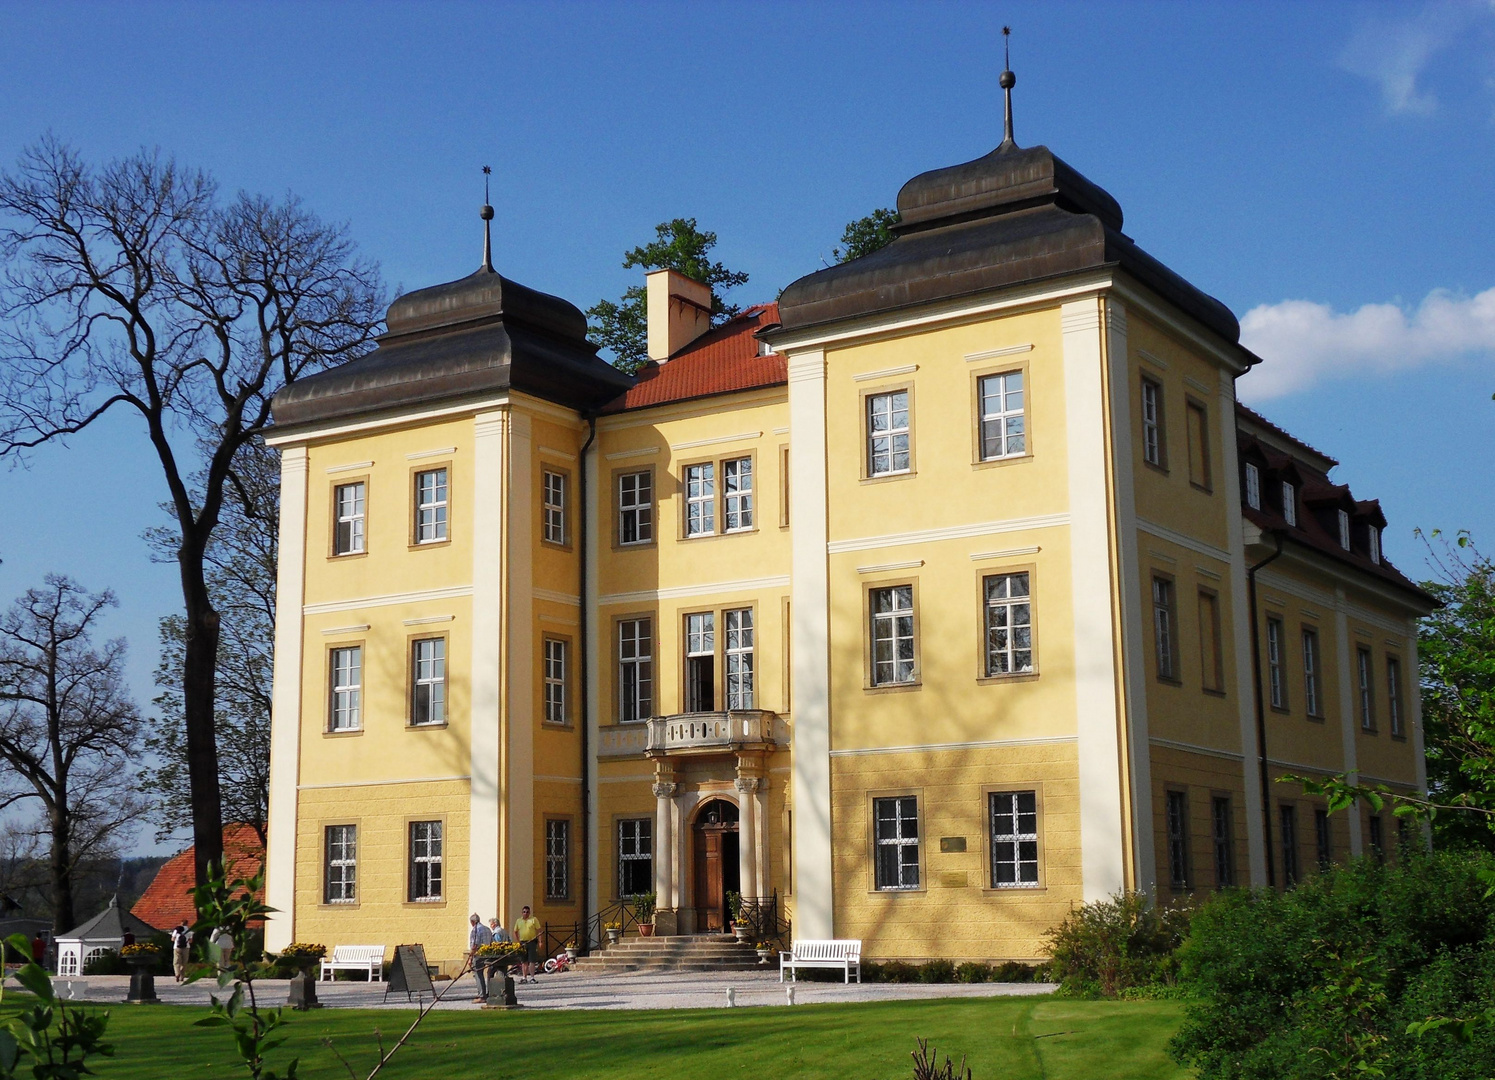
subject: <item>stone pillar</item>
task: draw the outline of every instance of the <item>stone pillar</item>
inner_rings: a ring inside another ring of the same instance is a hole
[[[739,776],[735,780],[735,788],[738,793],[740,806],[738,831],[739,841],[739,889],[742,896],[755,898],[761,896],[757,880],[756,836],[757,832],[758,806],[755,795],[762,783],[761,777]]]
[[[678,791],[677,782],[655,782],[652,789],[656,799],[655,835],[653,845],[653,860],[656,900],[656,934],[674,934],[678,925],[673,900],[674,886],[673,875],[674,857],[673,800]]]

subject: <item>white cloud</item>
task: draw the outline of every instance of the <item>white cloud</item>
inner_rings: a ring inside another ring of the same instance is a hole
[[[1482,354],[1495,356],[1495,287],[1470,297],[1439,290],[1429,294],[1414,310],[1390,303],[1368,304],[1350,313],[1335,312],[1327,305],[1300,299],[1255,307],[1241,319],[1242,343],[1265,360],[1239,383],[1244,398],[1262,400],[1297,392],[1320,382],[1351,375],[1383,375]]]
[[[1472,18],[1495,11],[1495,4],[1470,0],[1444,0],[1426,5],[1415,15],[1402,19],[1373,19],[1362,24],[1351,37],[1339,58],[1339,64],[1345,70],[1368,79],[1379,86],[1386,111],[1393,115],[1428,116],[1436,111],[1439,101],[1433,92],[1419,83],[1432,56],[1456,42]]]

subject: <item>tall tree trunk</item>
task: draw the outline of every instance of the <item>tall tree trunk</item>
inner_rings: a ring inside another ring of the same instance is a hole
[[[71,871],[70,814],[65,805],[56,805],[49,811],[51,838],[51,848],[49,866],[53,916],[53,937],[65,933],[75,928],[74,894]]]
[[[183,701],[192,806],[195,878],[198,885],[206,882],[209,863],[221,863],[223,830],[215,718],[216,663],[220,634],[220,617],[211,604],[204,579],[201,551],[193,554],[184,546],[180,556],[186,617],[183,681]]]

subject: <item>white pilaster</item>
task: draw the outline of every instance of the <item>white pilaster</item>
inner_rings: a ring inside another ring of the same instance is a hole
[[[1245,570],[1245,520],[1237,508],[1241,507],[1234,377],[1222,370],[1218,398],[1222,492],[1228,518],[1228,545],[1231,569],[1229,584],[1232,616],[1231,627],[1238,692],[1236,696],[1242,756],[1243,810],[1246,816],[1249,885],[1256,889],[1266,886],[1266,847],[1260,779],[1260,747],[1256,722],[1256,696],[1261,690],[1255,683],[1255,667],[1251,649],[1251,616]]]
[[[531,427],[529,416],[522,412],[510,413],[507,519],[505,585],[506,632],[505,637],[507,688],[502,700],[507,714],[507,760],[504,767],[508,895],[503,908],[512,918],[522,905],[536,905],[535,888],[534,741],[535,718],[533,714],[534,634],[532,559],[535,514],[533,502]]]
[[[1356,742],[1358,729],[1357,709],[1358,699],[1354,689],[1355,670],[1346,606],[1346,595],[1342,587],[1335,586],[1335,622],[1337,681],[1339,694],[1343,764],[1346,780],[1350,784],[1358,784],[1358,759]],[[1357,805],[1348,812],[1351,856],[1363,854],[1362,809]]]
[[[277,911],[267,919],[266,946],[277,951],[294,940],[295,876],[303,667],[304,593],[309,459],[306,446],[288,446],[281,449],[281,482],[274,650],[266,870],[266,903]]]
[[[767,793],[768,781],[766,777],[760,780],[752,795],[754,806],[754,832],[757,856],[755,870],[755,895],[761,898],[770,894],[769,854],[767,844]]]
[[[791,672],[794,700],[793,756],[795,933],[806,938],[833,938],[834,932],[831,825],[829,638],[827,535],[826,363],[823,349],[792,356],[787,364],[792,476],[790,487],[790,519],[792,523],[792,643]]]
[[[1109,373],[1113,486],[1115,503],[1122,633],[1120,678],[1124,689],[1127,768],[1130,795],[1134,888],[1155,896],[1156,866],[1150,767],[1151,763],[1144,644],[1149,622],[1145,615],[1134,491],[1131,393],[1132,381],[1128,357],[1126,309],[1118,300],[1108,297],[1105,302],[1107,368]]]
[[[508,925],[511,914],[500,905],[501,705],[503,691],[502,656],[503,506],[507,412],[482,412],[474,418],[473,489],[472,522],[473,556],[472,642],[470,666],[470,717],[469,892],[468,911],[481,913],[485,919],[495,913]]]
[[[602,529],[609,524],[612,492],[602,487],[599,477],[598,452],[595,443],[582,463],[589,497],[581,512],[586,515],[587,545],[581,555],[586,567],[586,588],[581,600],[586,619],[587,639],[583,644],[588,682],[586,690],[587,744],[591,749],[583,766],[586,791],[590,793],[587,831],[588,889],[587,910],[594,913],[598,911],[600,856],[603,846],[599,814],[600,791],[597,750],[600,739],[600,686],[608,674],[601,664],[603,629],[598,602],[599,546]]]
[[[1073,611],[1083,899],[1101,900],[1126,886],[1123,834],[1121,738],[1113,604],[1116,594],[1112,571],[1112,527],[1108,488],[1112,465],[1107,456],[1106,363],[1103,353],[1102,299],[1088,298],[1061,306],[1066,414]]]

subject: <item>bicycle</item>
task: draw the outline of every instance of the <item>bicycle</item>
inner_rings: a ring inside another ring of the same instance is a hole
[[[564,973],[574,965],[567,953],[562,952],[546,960],[543,965],[543,971],[547,974]]]

